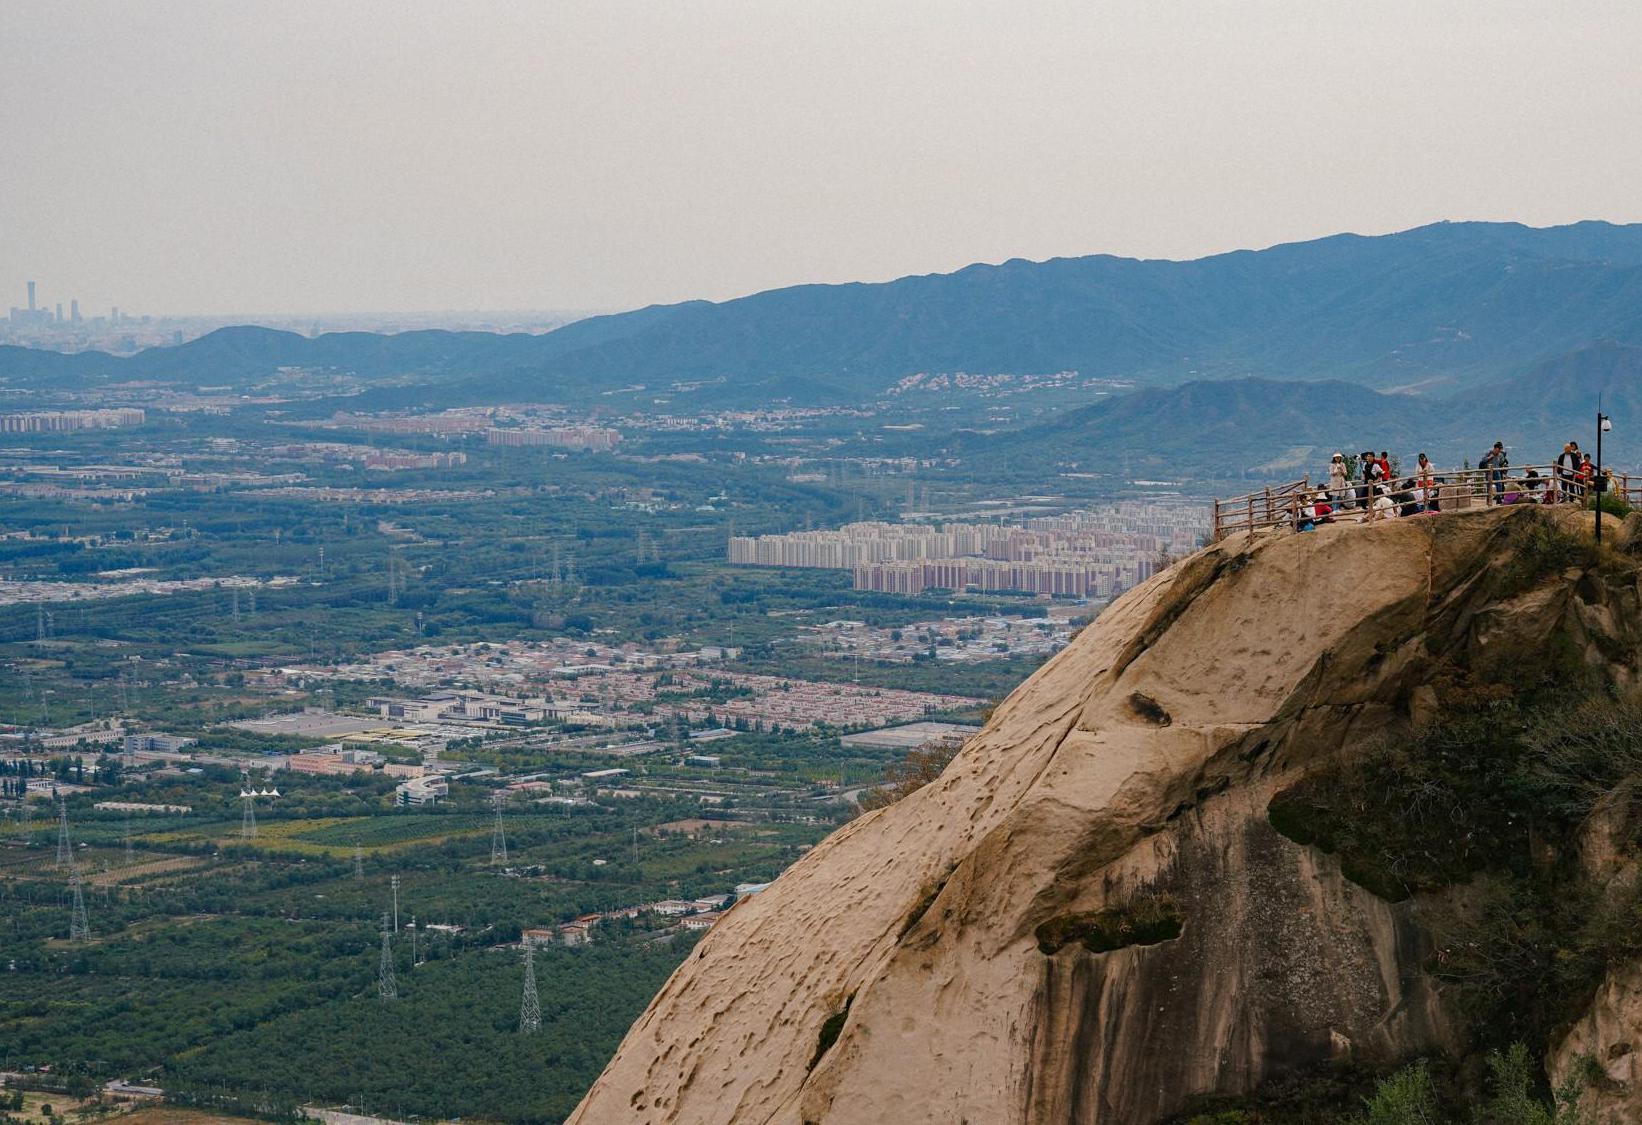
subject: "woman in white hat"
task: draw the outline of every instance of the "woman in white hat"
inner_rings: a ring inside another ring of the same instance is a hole
[[[1334,501],[1342,507],[1350,507],[1354,505],[1353,493],[1348,487],[1348,468],[1343,454],[1336,451],[1331,460],[1328,471],[1328,490]]]

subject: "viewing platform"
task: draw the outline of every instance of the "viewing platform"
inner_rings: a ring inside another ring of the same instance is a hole
[[[1431,516],[1503,504],[1588,504],[1594,486],[1563,476],[1555,465],[1524,465],[1501,470],[1485,469],[1434,470],[1421,474],[1397,474],[1389,485],[1375,484],[1369,498],[1371,504],[1380,488],[1388,488],[1395,505],[1384,517],[1373,517],[1362,503],[1363,482],[1352,481],[1336,495],[1325,484],[1313,482],[1306,477],[1239,496],[1214,500],[1211,543],[1240,532],[1261,533],[1298,528],[1305,522],[1303,510],[1323,492],[1334,511],[1326,518],[1334,522],[1372,522],[1377,518],[1407,518]],[[1610,472],[1593,491],[1602,495],[1610,495],[1632,507],[1642,507],[1642,477]],[[1433,482],[1426,510],[1407,512],[1394,499],[1405,492],[1399,484],[1411,480]],[[1349,491],[1357,506],[1343,506],[1338,500]]]

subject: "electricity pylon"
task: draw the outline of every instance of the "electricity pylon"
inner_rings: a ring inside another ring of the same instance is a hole
[[[353,874],[356,881],[363,879],[363,856],[362,847],[356,843],[353,855]]]
[[[243,802],[241,833],[242,838],[254,838],[257,834],[257,828],[254,810],[254,804],[255,794],[247,782],[242,782],[242,791],[240,795]]]
[[[59,831],[55,866],[59,869],[67,869],[72,867],[73,857],[66,806],[66,802],[60,793],[57,795],[59,810]]]
[[[398,997],[391,945],[391,932],[389,928],[389,916],[385,911],[382,917],[382,941],[379,968],[378,996],[381,1002],[395,1001]]]
[[[81,878],[78,869],[70,860],[70,885],[72,897],[72,903],[69,939],[73,942],[82,942],[90,940],[90,929],[83,895]]]
[[[520,1014],[519,1030],[521,1034],[533,1034],[541,1029],[541,1014],[539,997],[534,972],[533,962],[534,946],[527,939],[523,944],[525,972]]]
[[[492,842],[491,859],[492,864],[506,864],[508,857],[503,818],[503,806],[505,799],[505,792],[497,792],[493,798],[495,813]]]
[[[399,929],[399,895],[400,877],[396,874],[391,877],[392,901],[392,920],[393,932],[397,933]]]

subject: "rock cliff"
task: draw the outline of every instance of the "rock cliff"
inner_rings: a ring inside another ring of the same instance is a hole
[[[1520,508],[1324,529],[1312,534],[1230,540],[1205,549],[1121,598],[1005,701],[936,782],[843,828],[717,924],[648,1007],[571,1120],[579,1125],[627,1122],[796,1125],[1149,1123],[1164,1120],[1197,1095],[1251,1092],[1273,1077],[1343,1057],[1375,1065],[1456,1047],[1464,1031],[1427,972],[1432,943],[1412,901],[1389,902],[1344,877],[1336,858],[1278,834],[1266,814],[1272,795],[1324,765],[1429,722],[1445,707],[1438,683],[1491,684],[1541,674],[1552,653],[1563,675],[1591,669],[1622,690],[1637,683],[1638,581],[1628,561],[1573,566],[1535,544],[1588,535],[1579,515]],[[1635,1004],[1636,982],[1615,981],[1608,1007]]]

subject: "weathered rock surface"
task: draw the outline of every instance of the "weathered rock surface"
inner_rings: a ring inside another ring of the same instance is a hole
[[[1429,949],[1410,904],[1391,904],[1344,880],[1332,858],[1278,836],[1264,815],[1270,796],[1314,765],[1432,716],[1434,672],[1509,677],[1551,650],[1629,684],[1637,590],[1576,573],[1525,574],[1517,543],[1536,526],[1566,518],[1537,508],[1449,515],[1212,546],[1126,595],[1002,704],[940,779],[895,805],[852,821],[719,923],[659,993],[571,1120],[581,1125],[617,1122],[1042,1125],[1157,1122],[1198,1094],[1248,1092],[1278,1073],[1346,1055],[1380,1063],[1453,1043],[1456,1034],[1421,966]],[[822,1026],[848,1007],[835,1041],[823,1051]]]

